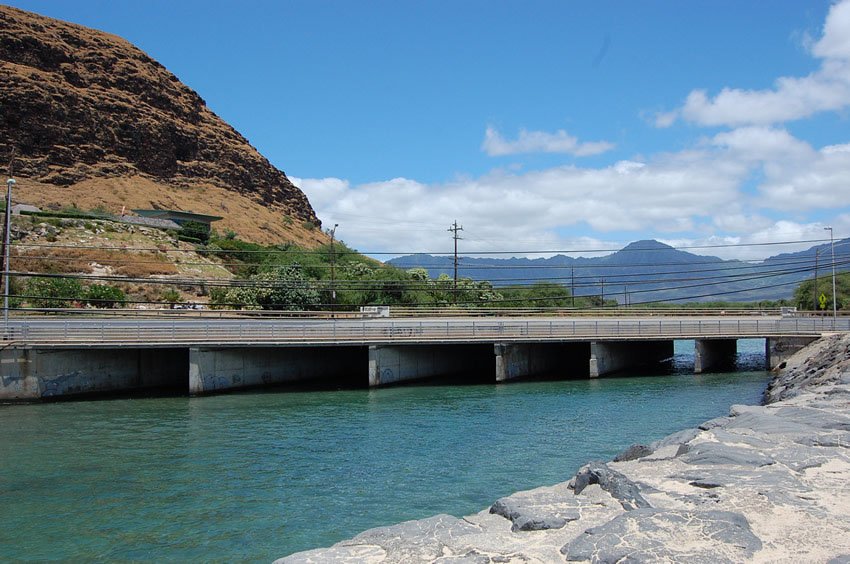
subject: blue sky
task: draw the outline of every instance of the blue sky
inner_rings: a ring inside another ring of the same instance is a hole
[[[452,244],[446,229],[455,219],[464,226],[463,251],[613,249],[636,239],[655,238],[675,245],[732,244],[822,239],[825,225],[834,225],[836,237],[850,236],[850,1],[563,2],[405,1],[168,1],[14,0],[14,6],[110,32],[128,39],[166,66],[305,191],[327,227],[339,222],[338,236],[362,251],[446,251]],[[729,257],[757,258],[793,247],[711,249],[703,252]]]

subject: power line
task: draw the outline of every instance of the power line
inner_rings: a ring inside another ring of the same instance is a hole
[[[674,250],[682,250],[779,246],[829,242],[829,239],[810,239],[805,240],[703,245],[668,246],[657,248],[589,248],[581,249],[474,251],[474,255],[536,255],[540,254],[563,255],[587,253],[650,252],[660,252]],[[101,249],[131,251],[146,251],[168,253],[184,253],[191,252],[205,254],[266,254],[270,255],[287,254],[324,254],[325,251],[310,249],[222,249],[218,248],[190,249],[162,249],[158,247],[138,247],[134,248],[107,246],[98,246],[71,244],[43,244],[18,242],[11,245],[15,247],[37,248],[41,247],[87,249]],[[453,256],[454,252],[398,251],[367,251],[345,250],[336,253],[341,256],[345,254],[391,256],[414,256],[418,255],[445,256]]]

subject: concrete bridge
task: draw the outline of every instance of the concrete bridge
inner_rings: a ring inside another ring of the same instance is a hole
[[[784,358],[826,332],[850,331],[850,319],[752,316],[675,317],[533,318],[267,319],[233,319],[23,318],[10,320],[0,343],[0,399],[33,399],[91,393],[166,388],[190,394],[206,394],[241,388],[297,382],[329,380],[345,386],[380,386],[437,377],[458,378],[500,382],[521,378],[550,376],[591,378],[659,363],[672,356],[674,340],[695,340],[695,373],[733,364],[737,339],[764,338],[767,368],[776,367]]]

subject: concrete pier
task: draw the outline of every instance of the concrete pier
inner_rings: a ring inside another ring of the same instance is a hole
[[[597,341],[591,343],[591,353],[589,363],[589,376],[593,378],[631,368],[650,366],[661,362],[673,356],[673,340],[664,340],[662,341],[609,341],[603,342]]]
[[[699,374],[713,369],[734,368],[735,359],[737,354],[737,339],[697,339],[695,342],[694,373]]]
[[[235,389],[302,381],[350,377],[357,372],[356,366],[365,366],[367,357],[366,348],[353,346],[337,346],[333,347],[237,347],[215,348],[191,347],[188,352],[188,389],[190,394],[196,395]]]
[[[370,387],[381,386],[403,382],[454,375],[460,375],[466,378],[473,378],[485,381],[491,379],[495,371],[492,345],[483,345],[452,344],[450,345],[407,345],[369,346],[368,351],[368,382]]]

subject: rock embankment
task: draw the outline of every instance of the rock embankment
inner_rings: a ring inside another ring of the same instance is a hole
[[[696,429],[682,431],[647,446],[633,446],[610,463],[592,462],[581,469],[571,481],[518,493],[499,500],[485,511],[460,519],[445,515],[374,529],[328,548],[303,552],[281,559],[278,563],[334,562],[438,562],[442,563],[675,561],[680,562],[850,562],[850,335],[834,335],[817,341],[787,361],[766,392],[766,406],[733,406],[729,416],[705,422]]]

